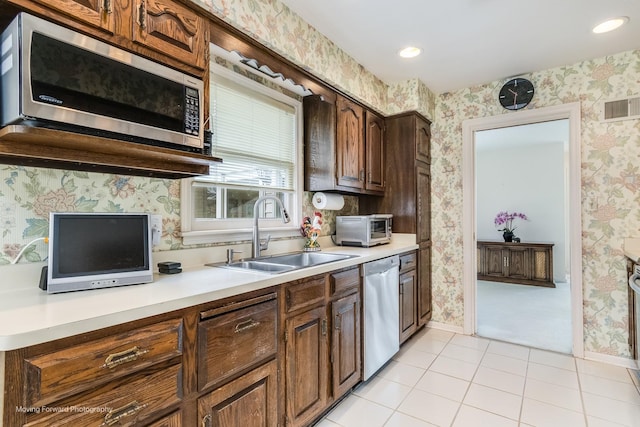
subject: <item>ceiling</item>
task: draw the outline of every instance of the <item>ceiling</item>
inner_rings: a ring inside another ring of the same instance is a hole
[[[415,78],[419,79],[437,94],[495,81],[522,74],[570,64],[611,54],[640,48],[640,0],[438,0],[397,0],[390,3],[386,0],[280,0],[287,6],[376,76],[389,84]],[[617,16],[627,16],[631,20],[621,28],[610,33],[595,35],[590,30],[598,23]],[[400,49],[409,45],[420,47],[424,52],[416,58],[402,59],[396,54]]]

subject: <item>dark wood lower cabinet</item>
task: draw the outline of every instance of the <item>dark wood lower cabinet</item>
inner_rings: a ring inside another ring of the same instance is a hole
[[[416,264],[416,253],[401,255],[399,285],[400,301],[400,343],[402,343],[412,336],[416,331],[418,327],[417,311],[418,305],[417,280],[417,273],[415,268]]]
[[[326,305],[323,305],[288,318],[285,322],[285,384],[286,422],[287,426],[305,426],[326,408],[328,403],[328,346]]]
[[[432,318],[432,292],[431,269],[431,241],[421,243],[418,252],[418,279],[417,283],[418,301],[418,326],[421,327],[427,324],[427,322]]]
[[[277,427],[277,362],[274,360],[264,365],[255,369],[244,375],[198,399],[198,417],[201,427]]]
[[[358,292],[336,300],[332,304],[332,351],[331,358],[333,383],[332,396],[338,397],[343,395],[359,382],[361,378],[361,348],[360,343],[361,337],[360,318],[360,296]]]
[[[156,427],[245,427],[310,426],[331,406],[361,381],[361,286],[360,267],[356,266],[292,281],[266,290],[253,292],[47,343],[8,352],[4,356],[4,406],[0,425],[21,426],[117,425],[142,425]],[[46,407],[55,408],[106,408],[105,411],[71,411],[29,412],[15,408]]]

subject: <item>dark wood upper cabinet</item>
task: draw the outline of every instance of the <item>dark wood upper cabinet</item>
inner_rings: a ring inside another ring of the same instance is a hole
[[[385,129],[384,119],[367,110],[365,113],[366,121],[366,128],[365,132],[366,140],[365,146],[366,150],[366,174],[365,189],[373,191],[384,192],[385,186]]]
[[[114,4],[116,0],[35,0],[39,3],[73,18],[76,20],[101,30],[109,34],[114,34],[116,25],[116,21],[114,13]]]
[[[342,97],[338,97],[336,102],[337,106],[336,152],[337,156],[337,182],[338,186],[352,187],[356,189],[364,189],[365,174],[364,131],[364,110],[356,104]]]
[[[170,56],[183,62],[192,64],[204,70],[208,56],[205,51],[208,47],[206,43],[205,32],[205,20],[190,9],[170,0],[134,0],[134,10],[131,16],[132,33],[131,37],[134,42]]]
[[[386,178],[386,190],[383,197],[361,197],[359,206],[361,214],[384,213],[393,213],[393,232],[416,234],[416,242],[420,247],[417,254],[418,260],[416,291],[417,296],[418,326],[424,325],[431,318],[431,192],[430,155],[430,122],[418,113],[408,112],[386,118],[384,155]]]
[[[415,124],[416,155],[416,160],[429,164],[431,163],[431,153],[430,155],[431,138],[430,123],[425,119],[420,116],[414,116]]]
[[[385,131],[384,119],[345,98],[338,95],[335,104],[325,101],[318,95],[304,98],[305,172],[305,191],[337,191],[346,193],[384,195],[385,185],[384,151]]]

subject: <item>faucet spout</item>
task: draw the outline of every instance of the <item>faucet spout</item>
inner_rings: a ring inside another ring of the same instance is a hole
[[[257,199],[254,205],[254,209],[252,237],[252,254],[255,259],[260,256],[262,250],[267,250],[271,235],[268,235],[265,242],[261,242],[260,238],[258,217],[259,211],[259,204],[264,201],[270,199],[275,201],[279,208],[283,219],[283,223],[290,223],[290,218],[280,199],[274,196],[268,195],[267,196],[263,196]]]

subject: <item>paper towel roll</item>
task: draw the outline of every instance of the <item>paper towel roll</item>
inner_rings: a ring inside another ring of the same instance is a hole
[[[318,192],[312,195],[312,201],[313,205],[316,209],[329,210],[339,210],[343,208],[344,204],[344,199],[342,195]]]

